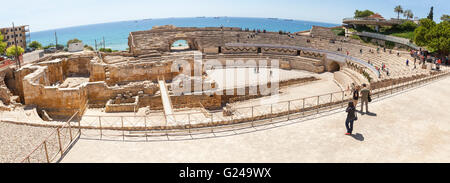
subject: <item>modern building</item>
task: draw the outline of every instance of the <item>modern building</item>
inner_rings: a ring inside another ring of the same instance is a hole
[[[7,43],[7,47],[14,45],[15,43],[14,35],[15,35],[17,43],[17,45],[25,49],[27,48],[27,40],[29,37],[29,30],[28,25],[23,25],[21,26],[10,27],[4,28],[0,28],[0,31],[4,38],[3,41]]]
[[[355,27],[359,25],[373,25],[378,32],[380,28],[382,26],[392,26],[400,24],[407,20],[397,19],[393,19],[387,20],[382,16],[378,13],[376,13],[368,17],[356,18],[344,18],[343,21],[343,25],[346,27]]]

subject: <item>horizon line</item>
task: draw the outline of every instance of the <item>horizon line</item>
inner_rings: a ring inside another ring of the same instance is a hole
[[[34,31],[34,33],[49,31],[59,30],[63,29],[79,27],[86,26],[102,24],[116,23],[121,22],[133,21],[153,19],[162,19],[181,18],[213,18],[217,17],[224,18],[258,18],[265,19],[274,18],[284,20],[304,21],[307,22],[317,23],[334,24],[339,25],[339,23],[335,23],[319,21],[305,20],[295,19],[291,18],[287,18],[267,17],[243,17],[235,16],[237,17],[231,16],[196,16],[194,17],[191,16],[187,17],[174,17],[156,18],[152,18],[136,19],[122,20],[106,22],[99,23],[95,23],[79,25],[75,25],[71,26],[54,28],[50,29],[46,29],[37,31]]]

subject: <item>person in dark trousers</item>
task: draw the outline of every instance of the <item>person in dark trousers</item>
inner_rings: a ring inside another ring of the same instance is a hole
[[[353,98],[352,96],[353,100],[353,106],[357,106],[359,98],[359,94],[360,90],[359,86],[356,86],[353,92]]]
[[[345,124],[347,131],[348,132],[344,135],[351,135],[353,130],[353,124],[356,118],[356,109],[354,105],[353,106],[353,102],[349,102],[346,110],[347,114],[347,116]]]

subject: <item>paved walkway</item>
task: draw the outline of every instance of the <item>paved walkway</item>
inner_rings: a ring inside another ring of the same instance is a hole
[[[448,109],[450,109],[450,103],[446,102],[450,94],[450,77],[423,87],[392,96],[382,100],[371,103],[369,107],[376,116],[364,115],[355,123],[354,137],[346,136],[344,127],[345,113],[341,112],[333,114],[320,118],[270,129],[238,135],[225,137],[182,141],[139,142],[105,141],[81,139],[66,156],[62,162],[187,162],[191,163],[202,162],[445,162],[450,163],[450,127]]]

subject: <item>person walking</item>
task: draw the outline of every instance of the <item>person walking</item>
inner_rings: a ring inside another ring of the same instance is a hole
[[[407,58],[406,62],[406,66],[409,66],[409,60]]]
[[[353,130],[353,124],[356,119],[357,121],[356,111],[355,107],[352,102],[349,102],[348,105],[347,109],[346,107],[347,116],[345,124],[347,131],[348,132],[344,135],[351,135]]]
[[[356,86],[353,92],[353,103],[356,108],[358,102],[359,96],[359,91],[360,93],[359,88],[359,86]]]
[[[368,108],[368,104],[370,95],[370,91],[367,85],[366,84],[362,84],[363,88],[361,91],[361,112],[363,112],[363,108],[365,104],[366,108],[366,113],[369,113]]]

